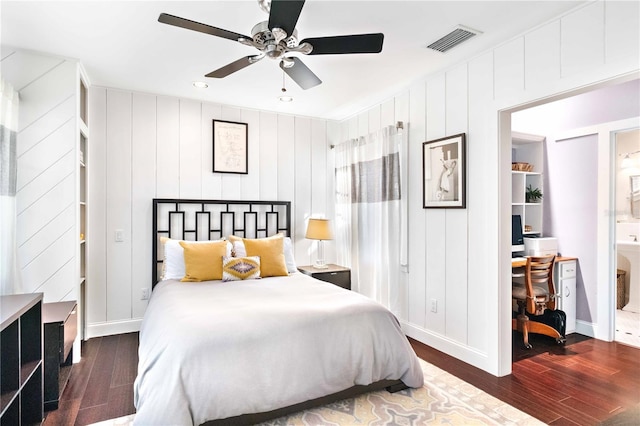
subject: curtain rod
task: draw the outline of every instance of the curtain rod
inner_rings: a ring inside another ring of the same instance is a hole
[[[403,130],[404,129],[404,125],[403,121],[397,121],[395,127],[397,129]],[[334,149],[335,147],[336,146],[332,144],[331,146],[330,144],[330,149]]]

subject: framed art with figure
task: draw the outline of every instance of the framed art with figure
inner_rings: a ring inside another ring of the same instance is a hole
[[[248,124],[218,120],[213,120],[213,173],[222,173],[248,174]]]
[[[465,133],[423,142],[423,208],[466,208],[466,187],[465,172],[466,168],[465,143]]]

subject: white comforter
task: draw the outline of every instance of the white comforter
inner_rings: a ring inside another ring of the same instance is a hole
[[[155,288],[141,326],[138,375],[134,387],[137,425],[198,425],[206,421],[251,413],[264,412],[334,393],[356,385],[367,385],[383,379],[400,379],[410,387],[422,387],[423,375],[416,356],[392,313],[377,303],[361,295],[295,272],[291,276],[236,282],[213,281],[201,283],[161,282]]]

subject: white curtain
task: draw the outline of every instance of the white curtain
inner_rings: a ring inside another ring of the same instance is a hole
[[[350,267],[352,271],[352,289],[379,302],[392,310],[396,309],[401,266],[406,264],[406,227],[404,211],[401,164],[403,163],[402,135],[390,126],[356,140],[350,140],[336,146],[336,213],[335,228],[338,263]]]
[[[21,284],[17,266],[16,227],[16,197],[17,163],[16,152],[18,121],[18,93],[4,79],[0,79],[1,102],[0,107],[0,285],[0,294],[12,294],[21,292]]]

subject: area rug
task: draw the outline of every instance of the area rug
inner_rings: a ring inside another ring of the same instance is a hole
[[[425,379],[425,385],[419,389],[409,389],[392,394],[384,390],[366,394],[279,418],[260,424],[262,426],[352,426],[389,426],[393,425],[414,426],[430,424],[465,425],[544,425],[540,421],[444,371],[435,366],[421,360],[421,365]],[[135,415],[131,415],[94,424],[96,426],[131,425]]]

